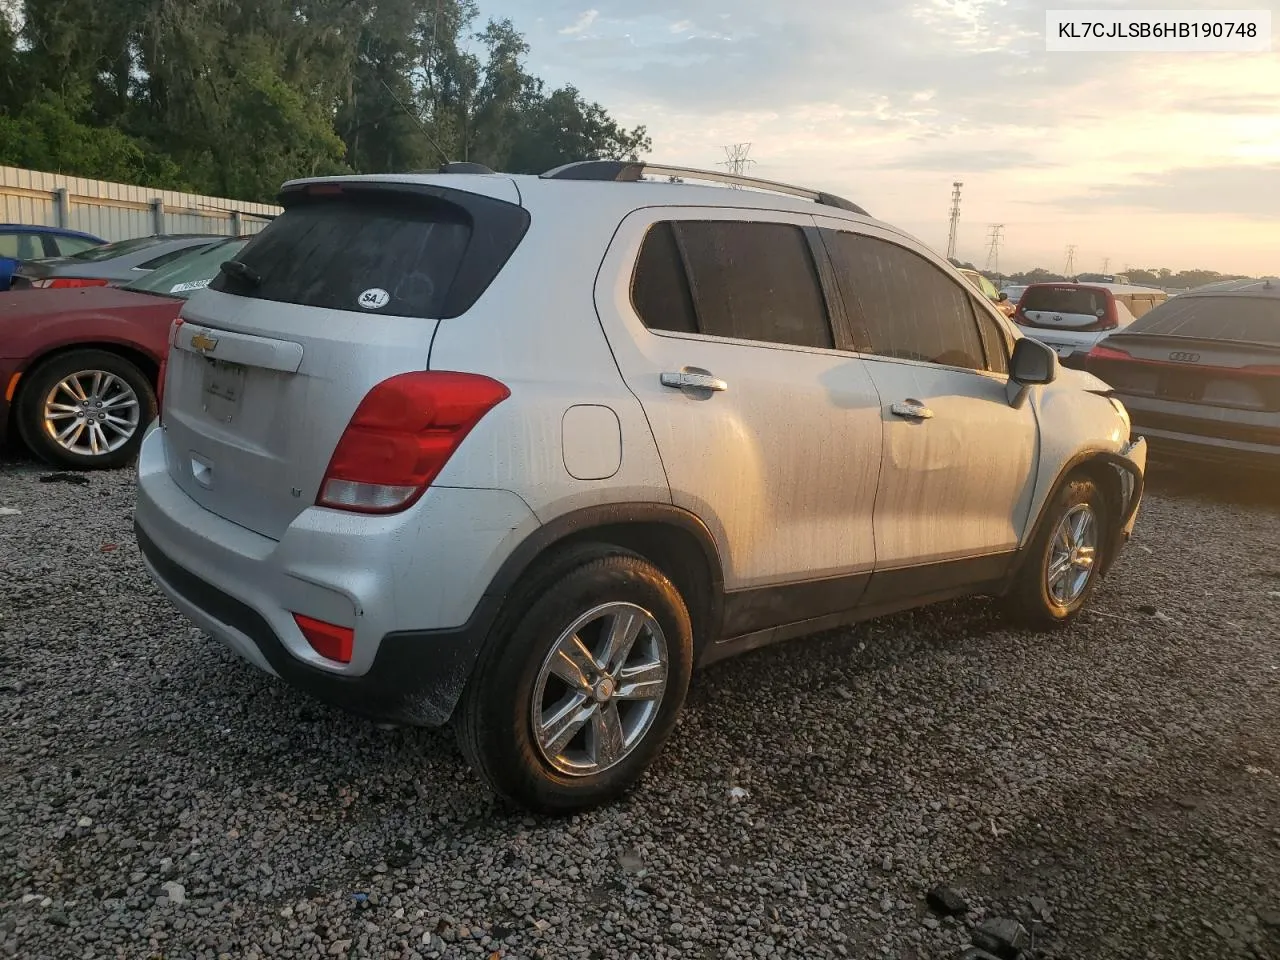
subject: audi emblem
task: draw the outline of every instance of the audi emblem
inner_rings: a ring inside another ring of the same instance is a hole
[[[1191,352],[1171,352],[1169,355],[1169,360],[1177,362],[1194,363],[1200,361],[1200,354]]]

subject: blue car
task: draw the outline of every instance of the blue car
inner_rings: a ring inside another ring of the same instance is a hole
[[[104,243],[102,239],[86,233],[53,227],[13,224],[0,224],[0,291],[6,291],[10,288],[11,278],[20,261],[54,257],[65,257]]]

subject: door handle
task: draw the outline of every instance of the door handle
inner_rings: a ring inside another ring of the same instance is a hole
[[[916,400],[908,399],[908,400],[891,404],[890,411],[893,415],[907,419],[920,420],[931,419],[934,415],[931,409]]]
[[[724,381],[705,371],[688,368],[678,372],[663,372],[660,376],[660,381],[663,386],[679,389],[685,389],[704,390],[714,392],[722,392],[728,390],[728,384]]]

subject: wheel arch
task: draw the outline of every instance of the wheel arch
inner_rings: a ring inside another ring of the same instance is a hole
[[[525,577],[538,569],[543,561],[564,550],[587,543],[598,543],[630,550],[654,564],[670,578],[682,595],[690,613],[695,645],[695,661],[704,647],[718,637],[723,624],[723,576],[719,555],[709,530],[696,515],[668,503],[632,503],[595,506],[576,510],[549,521],[524,540],[500,567],[485,595],[503,601]]]
[[[1102,491],[1111,512],[1112,520],[1109,543],[1098,572],[1105,576],[1118,554],[1128,516],[1126,504],[1130,509],[1136,504],[1143,481],[1142,474],[1133,463],[1121,455],[1109,450],[1094,449],[1079,452],[1062,466],[1041,505],[1039,512],[1026,537],[1021,552],[1026,554],[1030,545],[1036,542],[1046,523],[1050,522],[1049,512],[1061,491],[1075,477],[1084,476],[1093,481]],[[1122,471],[1133,479],[1134,488],[1127,505]],[[1024,556],[1017,566],[1026,561]]]

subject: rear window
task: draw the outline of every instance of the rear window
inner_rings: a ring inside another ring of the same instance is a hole
[[[487,197],[429,188],[421,192],[349,188],[337,196],[285,198],[286,210],[255,236],[235,260],[245,266],[230,272],[226,266],[210,285],[211,289],[254,298],[336,310],[429,318],[447,318],[464,313],[492,281],[520,241],[528,225],[528,214],[520,207]],[[457,203],[440,198],[443,192],[458,198]]]
[[[86,249],[71,255],[70,259],[80,262],[99,262],[130,254],[172,239],[170,236],[156,235],[107,243]]]
[[[1106,296],[1103,292],[1087,288],[1073,287],[1045,287],[1026,290],[1020,299],[1020,307],[1025,311],[1034,311],[1067,314],[1103,316],[1107,308]]]
[[[1260,343],[1280,346],[1280,297],[1216,296],[1184,296],[1169,300],[1150,311],[1132,325],[1127,332]]]

